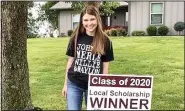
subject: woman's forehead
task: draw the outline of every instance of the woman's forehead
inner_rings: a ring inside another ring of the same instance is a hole
[[[85,13],[83,17],[83,19],[96,18],[94,15],[91,15],[87,13]]]

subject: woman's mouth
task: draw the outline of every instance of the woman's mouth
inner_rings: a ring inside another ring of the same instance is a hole
[[[89,26],[88,29],[93,29],[95,27],[93,26]]]

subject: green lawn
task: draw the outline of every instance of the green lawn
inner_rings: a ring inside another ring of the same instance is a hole
[[[152,102],[152,110],[184,110],[184,37],[179,37],[117,37],[111,38],[113,44],[115,61],[111,62],[110,67],[109,73],[114,74],[124,74],[153,75],[154,77],[153,87]],[[66,102],[65,98],[61,96],[61,90],[63,86],[64,80],[67,57],[65,54],[69,38],[50,38],[46,39],[28,39],[28,57],[30,77],[30,82],[32,98],[33,105],[49,110],[50,109],[66,109]]]

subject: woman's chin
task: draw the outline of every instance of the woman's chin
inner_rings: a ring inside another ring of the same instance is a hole
[[[94,32],[95,29],[86,29],[86,31],[90,32]]]

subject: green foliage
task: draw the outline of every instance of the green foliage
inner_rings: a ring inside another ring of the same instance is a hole
[[[106,30],[104,31],[109,37],[110,35],[110,30]]]
[[[158,34],[162,36],[168,35],[166,34],[169,32],[169,28],[167,26],[163,25],[159,27],[158,30]]]
[[[114,13],[114,9],[115,9],[120,6],[119,2],[113,2],[103,1],[99,8],[100,12],[101,15],[108,16]],[[77,11],[81,11],[85,5],[85,2],[79,1],[73,1],[71,6],[72,6],[73,9]],[[93,4],[92,0],[91,3]]]
[[[156,36],[157,32],[157,27],[155,25],[151,25],[147,28],[147,32],[149,36]]]
[[[57,1],[48,1],[48,2],[43,5],[42,4],[41,10],[42,10],[39,14],[39,19],[43,21],[46,20],[48,20],[52,25],[54,29],[57,29],[58,27],[58,17],[60,10],[56,10],[50,9],[51,7],[57,3],[59,2]]]
[[[41,8],[41,10],[39,14],[39,18],[38,19],[42,21],[46,20],[50,22],[55,30],[56,29],[58,28],[58,15],[60,11],[61,10],[56,10],[50,9],[51,7],[57,3],[59,2],[57,1],[49,1],[45,3]],[[119,5],[119,3],[117,2],[109,2],[105,1],[107,2],[103,2],[101,6],[100,4],[100,14],[102,15],[106,15],[104,16],[110,15],[114,13],[114,9],[116,9]],[[86,2],[78,1],[72,1],[72,8],[78,12],[80,12],[85,5]]]
[[[145,31],[141,31],[138,30],[134,31],[131,33],[133,37],[134,36],[145,36]]]
[[[99,11],[100,9],[100,14],[105,16],[109,16],[113,14],[114,13],[114,9],[115,9],[120,6],[119,2],[112,2],[104,1],[103,1],[101,6],[100,4],[100,8]]]
[[[174,29],[177,31],[183,31],[185,28],[185,23],[183,22],[178,22],[174,24]]]
[[[108,34],[106,35],[113,36],[127,36],[127,33],[125,29],[121,28],[113,28],[104,32]]]
[[[28,19],[27,19],[28,33],[27,38],[36,38],[38,35],[38,31],[39,27],[38,23],[38,19],[33,17],[33,12],[31,12],[31,9],[35,6],[37,5],[33,3],[35,2],[29,2],[28,7]]]
[[[117,36],[126,36],[127,34],[126,30],[122,28],[119,28],[115,31],[117,31]]]
[[[131,34],[132,36],[136,36],[137,35],[137,31],[133,31]]]
[[[110,36],[117,36],[117,30],[115,29],[111,29],[110,32]]]
[[[83,8],[85,5],[83,1],[73,1],[71,5],[72,9],[74,9],[76,11],[80,12]]]
[[[37,36],[37,33],[39,32],[37,32],[39,28],[36,24],[36,20],[32,17],[28,17],[28,22],[27,20],[28,26],[28,38],[31,38]]]
[[[68,32],[68,36],[71,36],[73,32],[73,30],[68,30],[67,34]]]
[[[37,34],[29,33],[28,34],[27,38],[39,38]]]
[[[29,1],[27,5],[28,5],[28,8],[30,8],[34,6],[34,2],[33,1]]]

